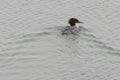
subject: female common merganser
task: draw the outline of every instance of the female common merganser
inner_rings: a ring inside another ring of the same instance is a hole
[[[68,22],[70,25],[70,26],[65,27],[62,32],[62,35],[67,34],[65,35],[70,34],[74,34],[79,32],[79,30],[76,26],[76,23],[84,23],[75,18],[70,18]]]

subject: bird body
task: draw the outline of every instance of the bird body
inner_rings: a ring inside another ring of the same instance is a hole
[[[82,23],[84,22],[80,22],[78,19],[74,18],[70,18],[68,22],[70,25],[71,26],[66,26],[62,31],[62,35],[67,34],[65,35],[70,34],[74,34],[79,32],[80,30],[76,25],[76,23]]]

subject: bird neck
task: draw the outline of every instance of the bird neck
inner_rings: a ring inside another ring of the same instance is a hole
[[[75,26],[75,23],[70,23],[70,26]]]

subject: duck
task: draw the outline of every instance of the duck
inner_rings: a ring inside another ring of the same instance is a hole
[[[75,18],[71,18],[68,20],[69,26],[66,26],[62,31],[62,35],[74,34],[79,32],[79,30],[76,25],[76,23],[84,23]]]

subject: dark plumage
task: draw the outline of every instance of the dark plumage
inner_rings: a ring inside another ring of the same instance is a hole
[[[84,23],[75,18],[70,18],[68,21],[68,22],[70,25],[71,26],[66,26],[62,31],[62,35],[66,34],[66,35],[71,33],[72,34],[78,33],[79,31],[80,30],[76,27],[76,23]]]
[[[70,25],[71,26],[75,26],[76,23],[84,23],[75,18],[70,18],[68,22]]]

